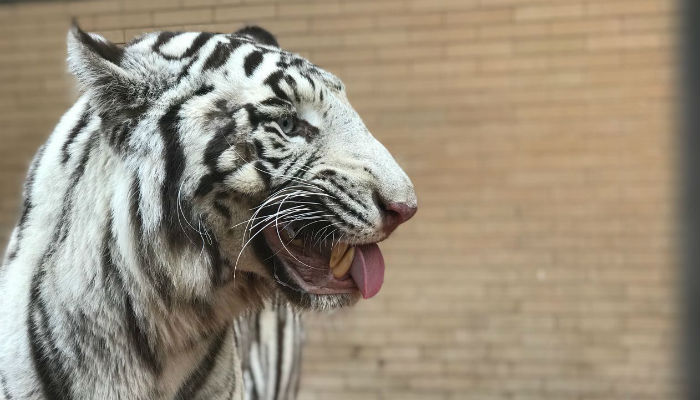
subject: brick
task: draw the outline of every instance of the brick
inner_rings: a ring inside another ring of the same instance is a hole
[[[632,1],[628,0],[618,1],[612,2],[596,0],[587,3],[585,9],[586,15],[593,16],[628,15],[651,14],[657,14],[671,10],[673,2],[669,2],[652,0],[636,0]]]
[[[472,9],[479,7],[479,0],[444,0],[440,3],[428,0],[408,0],[408,5],[409,9],[417,11],[436,10],[449,10]]]
[[[406,10],[405,2],[402,0],[391,0],[375,1],[369,0],[371,1],[363,1],[341,2],[341,13],[353,15],[354,14],[363,15],[367,14],[372,15],[377,15],[378,13],[387,14],[396,14]]]
[[[150,13],[141,12],[143,13],[113,14],[107,14],[94,16],[91,23],[96,29],[115,29],[134,28],[153,25],[152,18]]]
[[[156,10],[171,9],[178,9],[177,3],[175,3],[171,0],[150,0],[146,1],[140,0],[118,0],[121,4],[122,10],[127,10],[131,12],[136,11]]]
[[[463,56],[479,57],[495,55],[506,55],[511,53],[513,49],[511,42],[501,41],[494,41],[492,42],[481,42],[465,44],[458,44],[447,46],[446,52],[448,57],[465,57]]]
[[[274,5],[252,5],[250,6],[242,6],[218,7],[214,9],[214,21],[218,22],[233,21],[245,21],[274,16],[276,11]]]
[[[549,24],[545,23],[522,23],[524,24],[492,25],[479,27],[478,32],[479,38],[489,39],[508,38],[520,39],[524,37],[539,36],[547,36],[549,33],[551,28]]]
[[[604,36],[589,37],[587,47],[593,50],[608,49],[634,49],[657,48],[669,44],[669,39],[665,36],[661,36],[657,34],[629,34],[631,35]]]
[[[72,15],[101,14],[114,13],[121,10],[122,6],[118,0],[102,0],[100,1],[93,1],[89,2],[83,1],[72,1],[67,3],[67,11]]]
[[[480,9],[461,12],[450,12],[445,14],[445,23],[449,25],[454,24],[470,26],[479,25],[493,25],[496,23],[505,23],[513,20],[514,16],[513,8],[508,7],[503,7],[501,8]]]
[[[438,13],[422,13],[418,15],[411,14],[405,15],[395,15],[392,13],[388,15],[384,14],[378,17],[374,16],[375,24],[380,23],[382,28],[419,27],[426,27],[430,26],[432,27],[440,25],[443,20],[443,16]]]
[[[375,26],[374,19],[370,16],[358,16],[354,17],[332,17],[313,19],[311,22],[311,30],[315,32],[354,31],[361,30],[365,31]]]
[[[153,24],[156,26],[178,25],[188,23],[199,23],[212,22],[213,18],[213,11],[209,8],[202,8],[204,9],[187,10],[157,11],[153,13]]]
[[[335,15],[340,15],[341,11],[341,7],[340,4],[334,1],[328,1],[324,2],[302,3],[287,3],[279,4],[277,8],[280,17],[284,18],[304,16],[305,17],[313,17]]]
[[[525,6],[518,7],[515,9],[514,18],[517,21],[565,18],[578,17],[584,14],[585,6],[580,3],[575,3],[571,4],[549,4]]]
[[[586,48],[586,40],[579,37],[564,37],[566,38],[546,39],[528,39],[516,40],[514,46],[514,52],[522,54],[529,54],[542,52],[547,53],[555,53],[559,52],[574,53],[579,52]],[[588,47],[594,47],[590,43]]]
[[[564,20],[551,22],[550,28],[553,35],[584,34],[606,34],[618,32],[622,29],[622,22],[617,18],[592,18],[590,19]]]

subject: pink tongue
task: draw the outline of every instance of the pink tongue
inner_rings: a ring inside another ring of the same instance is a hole
[[[355,253],[350,270],[350,274],[358,287],[364,299],[372,298],[378,293],[383,283],[384,277],[385,266],[382,254],[377,244],[368,244],[355,247]]]

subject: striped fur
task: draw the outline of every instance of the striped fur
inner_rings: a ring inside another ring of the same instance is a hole
[[[300,314],[284,299],[278,298],[269,302],[263,310],[255,312],[249,312],[238,318],[234,324],[237,342],[240,353],[244,382],[245,398],[249,400],[292,400],[296,398],[300,375],[300,367],[303,336],[302,324]]]
[[[358,294],[314,295],[297,286],[259,234],[263,226],[305,222],[321,241],[341,237],[357,243],[384,239],[377,198],[415,204],[413,185],[384,148],[370,134],[348,102],[341,80],[298,56],[278,49],[273,36],[259,28],[249,28],[237,34],[161,32],[141,36],[122,48],[74,26],[68,36],[68,64],[84,93],[63,117],[33,160],[25,184],[23,210],[10,240],[0,274],[0,399],[202,399],[293,398],[299,368],[271,367],[298,364],[299,320],[286,301],[302,308],[328,309],[354,303]]]

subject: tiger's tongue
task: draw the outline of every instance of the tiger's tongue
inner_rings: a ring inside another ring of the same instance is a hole
[[[384,277],[385,266],[382,254],[377,244],[368,244],[355,247],[355,253],[350,270],[351,275],[362,295],[366,299],[373,297],[378,293],[383,283]]]

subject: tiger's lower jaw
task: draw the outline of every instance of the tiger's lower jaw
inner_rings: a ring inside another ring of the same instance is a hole
[[[379,290],[383,281],[384,263],[378,247],[375,243],[355,246],[340,244],[333,247],[316,246],[293,239],[283,230],[279,230],[275,227],[269,227],[253,242],[258,256],[267,267],[278,287],[288,297],[290,301],[300,307],[321,310],[326,310],[355,304],[361,296],[367,298],[374,296]]]

